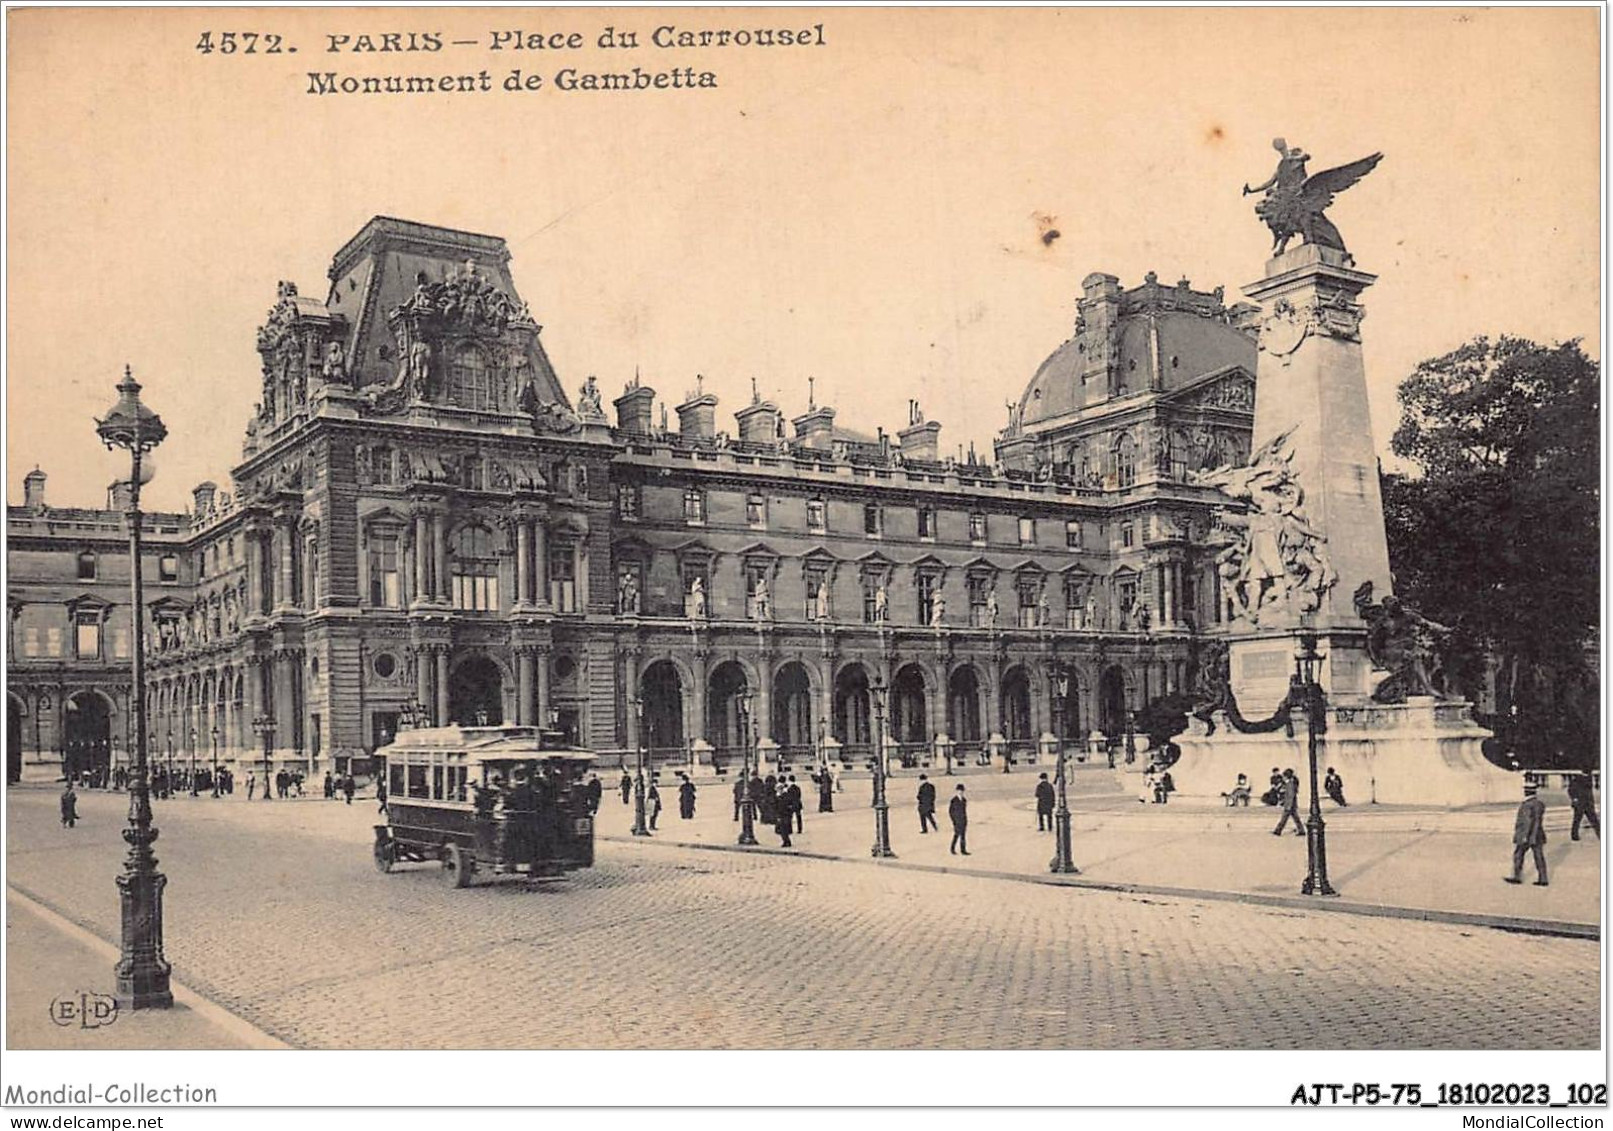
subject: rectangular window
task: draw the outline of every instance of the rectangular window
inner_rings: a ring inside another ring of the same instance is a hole
[[[746,515],[747,523],[753,527],[764,527],[766,510],[764,496],[757,494],[752,494],[747,497],[746,506]]]
[[[1018,538],[1021,546],[1035,545],[1035,519],[1030,517],[1019,517],[1018,522]]]
[[[865,535],[876,537],[880,536],[882,529],[882,517],[880,507],[876,504],[864,504],[864,523]]]
[[[208,565],[206,551],[204,550],[196,555],[197,577],[198,580],[204,580],[208,575]]]
[[[176,582],[178,578],[178,560],[176,556],[170,554],[161,556],[159,560],[159,579],[163,582]]]
[[[990,578],[980,576],[967,578],[967,588],[970,617],[970,625],[977,628],[989,626],[989,606]]]
[[[550,545],[548,554],[550,599],[552,607],[558,612],[577,612],[577,596],[575,551],[572,545],[562,543]]]
[[[1039,626],[1039,603],[1040,587],[1034,578],[1021,579],[1017,587],[1018,601],[1018,613],[1017,620],[1019,627],[1032,628]]]
[[[969,515],[969,537],[972,544],[984,544],[987,539],[987,527],[986,514],[976,512]]]
[[[916,577],[919,625],[929,626],[935,623],[935,599],[938,587],[938,579],[935,574],[921,573]]]
[[[310,715],[310,748],[312,756],[318,757],[322,750],[322,717],[318,712]]]
[[[411,764],[407,766],[407,796],[411,798],[430,799],[430,792],[427,773],[428,766]]]
[[[495,611],[499,608],[498,595],[498,578],[495,566],[486,566],[482,563],[466,563],[464,567],[470,571],[457,573],[453,576],[453,604],[455,608],[472,611]]]
[[[684,493],[684,517],[687,524],[694,525],[702,525],[706,520],[706,507],[704,495],[699,489],[691,488]]]
[[[807,502],[807,527],[809,532],[816,533],[825,533],[827,529],[826,516],[826,502],[821,499],[812,499]]]
[[[399,539],[394,535],[372,535],[369,542],[368,559],[370,594],[370,604],[375,607],[394,608],[401,606],[401,586],[399,566]]]
[[[472,490],[484,490],[484,467],[481,458],[477,456],[466,456],[463,462],[462,469],[462,484],[464,488]]]
[[[934,539],[936,535],[936,513],[934,509],[929,507],[920,507],[917,511],[917,522],[918,536],[922,539]]]
[[[1121,525],[1121,544],[1123,548],[1131,548],[1134,544],[1134,529],[1132,523],[1128,522]]]
[[[82,580],[93,580],[96,576],[96,556],[90,552],[83,552],[78,555],[77,562],[77,579]]]
[[[1082,527],[1079,521],[1072,520],[1066,522],[1066,544],[1068,549],[1080,549],[1082,545]]]
[[[391,449],[386,447],[377,447],[371,450],[370,459],[370,471],[372,482],[378,485],[390,485],[393,481],[393,454]]]
[[[639,487],[634,484],[618,484],[616,492],[617,517],[631,520],[640,517],[641,496]]]
[[[400,763],[393,762],[388,766],[388,791],[391,796],[403,796],[405,792],[405,779],[404,775],[405,767]]]
[[[1120,580],[1116,586],[1116,597],[1121,608],[1126,609],[1135,605],[1137,597],[1137,582],[1135,578]]]
[[[101,644],[101,622],[98,614],[80,612],[75,619],[75,653],[78,659],[95,660],[100,658]]]

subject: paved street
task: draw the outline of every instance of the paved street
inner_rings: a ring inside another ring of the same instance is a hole
[[[1597,1047],[1598,948],[1590,942],[1400,920],[1046,887],[841,862],[603,841],[596,870],[530,891],[509,882],[454,892],[430,866],[377,874],[368,852],[373,805],[176,798],[160,805],[158,854],[168,878],[167,947],[177,978],[276,1037],[302,1047],[996,1048]],[[115,938],[123,800],[110,794],[83,794],[78,829],[59,828],[54,792],[19,788],[8,791],[10,883],[105,938]],[[623,806],[607,794],[606,819],[619,822]]]

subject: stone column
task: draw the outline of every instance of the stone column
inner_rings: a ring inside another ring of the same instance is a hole
[[[439,727],[449,725],[449,651],[447,645],[437,645],[434,650],[436,682],[436,716]]]
[[[290,651],[279,651],[274,654],[274,707],[275,723],[274,746],[276,750],[290,749],[294,734],[296,705],[294,696],[292,667],[296,660]]]
[[[288,517],[275,525],[278,544],[279,572],[279,585],[276,596],[276,608],[288,608],[295,605],[297,595],[294,585],[296,566],[295,523]]]
[[[242,617],[250,616],[252,611],[263,612],[262,587],[263,552],[260,532],[256,526],[249,526],[245,532],[244,539],[247,564],[248,599],[246,605],[242,610]],[[147,640],[147,649],[151,647],[153,641]]]
[[[537,725],[533,715],[534,675],[534,652],[531,647],[523,645],[517,649],[517,662],[518,682],[516,712],[516,724],[528,726]]]
[[[531,532],[529,520],[523,517],[517,520],[516,594],[514,603],[518,608],[530,604],[531,584],[530,570]]]
[[[772,740],[771,709],[771,698],[772,682],[770,664],[764,660],[759,660],[757,665],[759,686],[756,690],[756,716],[755,721],[758,740]]]
[[[420,710],[428,712],[432,710],[434,702],[432,683],[433,672],[429,645],[416,647],[416,688],[415,697]]]
[[[638,716],[633,700],[642,695],[641,678],[642,654],[636,647],[627,649],[623,656],[623,670],[626,699],[627,744],[630,749],[636,751],[641,741]]]
[[[542,727],[549,727],[550,688],[549,677],[549,651],[547,647],[540,646],[536,649],[534,658],[536,681],[535,725]]]
[[[430,593],[428,569],[430,550],[430,540],[427,514],[423,511],[416,511],[414,518],[413,556],[414,576],[414,586],[413,601],[418,602],[429,599]]]
[[[449,583],[446,529],[447,515],[441,512],[433,512],[431,525],[435,567],[435,579],[434,598],[445,603],[450,600],[451,588]]]
[[[541,519],[533,522],[533,552],[532,579],[535,590],[533,597],[534,603],[541,607],[547,607],[550,602],[547,573],[548,569],[547,556],[547,534],[545,522]]]

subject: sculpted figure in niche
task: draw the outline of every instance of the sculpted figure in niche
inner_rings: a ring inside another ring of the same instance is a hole
[[[931,614],[931,627],[941,627],[945,623],[946,601],[944,595],[937,593],[932,601]]]
[[[619,578],[618,589],[618,611],[623,614],[633,615],[640,611],[638,581],[636,571],[630,568],[624,568]]]
[[[327,344],[322,373],[324,379],[327,383],[346,384],[348,379],[345,346],[339,341],[333,341]]]
[[[705,585],[702,577],[696,576],[691,581],[689,593],[689,616],[693,619],[704,619],[707,615],[707,605]]]
[[[988,592],[986,600],[987,627],[995,627],[998,618],[999,608],[997,593],[994,585]]]
[[[888,610],[888,595],[884,581],[880,580],[877,584],[874,595],[874,602],[875,622],[882,623],[887,620]]]
[[[755,605],[757,618],[763,620],[772,620],[772,609],[770,584],[765,574],[758,577],[755,590]]]

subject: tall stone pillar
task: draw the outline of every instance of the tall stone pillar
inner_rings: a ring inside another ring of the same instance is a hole
[[[446,726],[451,722],[449,715],[449,651],[447,645],[439,645],[434,648],[435,669],[436,717],[439,726]]]
[[[517,522],[516,592],[515,603],[517,607],[527,606],[531,600],[531,579],[530,575],[531,557],[531,531],[530,520],[522,516]]]
[[[634,700],[642,696],[641,676],[642,654],[638,647],[634,646],[624,650],[623,659],[624,685],[626,704],[627,744],[628,748],[636,751],[641,741],[638,712],[634,705]]]
[[[262,593],[263,550],[260,532],[256,526],[247,526],[244,538],[246,556],[248,592],[246,605],[242,612],[243,617],[249,616],[256,612],[264,612]],[[147,647],[152,646],[148,640]]]
[[[446,533],[447,514],[436,510],[431,517],[431,526],[435,576],[434,599],[445,603],[450,600],[451,588],[449,581]]]
[[[414,518],[413,556],[414,576],[414,588],[413,601],[418,602],[429,600],[430,592],[428,571],[431,551],[428,515],[423,511],[416,511]]]
[[[550,689],[550,679],[549,648],[541,646],[535,651],[534,660],[536,683],[535,724],[541,727],[549,727]]]
[[[526,726],[539,725],[535,717],[535,704],[533,700],[535,692],[534,651],[532,647],[523,645],[517,649],[517,685],[516,724]]]
[[[532,579],[535,590],[533,597],[534,603],[540,607],[547,607],[550,602],[547,571],[548,567],[547,534],[545,522],[540,519],[533,523],[533,554]]]
[[[296,596],[294,587],[295,555],[295,527],[289,519],[284,518],[274,524],[278,564],[275,608],[290,608],[295,604]]]
[[[416,681],[415,698],[420,711],[431,712],[434,708],[435,698],[433,692],[433,670],[430,647],[423,645],[416,648]]]

